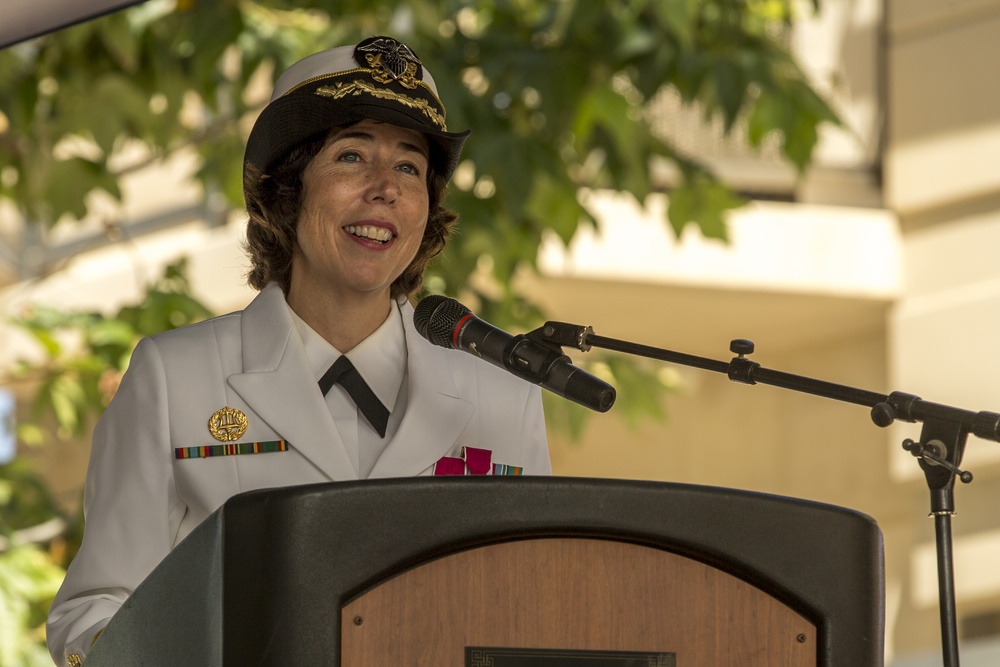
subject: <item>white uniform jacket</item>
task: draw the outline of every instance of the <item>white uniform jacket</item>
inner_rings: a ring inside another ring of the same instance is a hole
[[[70,651],[84,657],[93,635],[172,548],[224,502],[240,492],[271,487],[357,479],[357,474],[310,369],[280,288],[272,285],[263,290],[245,310],[144,339],[137,347],[116,396],[95,430],[85,492],[86,525],[83,543],[51,608],[48,629],[49,650],[60,665]],[[410,304],[401,305],[408,356],[408,405],[399,429],[374,466],[369,478],[428,475],[442,456],[459,456],[463,445],[492,451],[493,462],[522,467],[525,475],[551,473],[539,389],[473,356],[431,345],[414,330]],[[226,405],[246,414],[248,427],[238,443],[287,441],[288,451],[182,459],[175,458],[175,449],[219,444],[208,431],[209,418]]]

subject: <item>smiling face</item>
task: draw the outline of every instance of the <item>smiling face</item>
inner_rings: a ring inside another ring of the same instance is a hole
[[[338,299],[378,299],[388,303],[392,284],[412,261],[420,245],[428,218],[429,198],[427,182],[429,148],[423,133],[367,120],[335,131],[302,173],[303,194],[293,254],[288,300],[290,304]]]

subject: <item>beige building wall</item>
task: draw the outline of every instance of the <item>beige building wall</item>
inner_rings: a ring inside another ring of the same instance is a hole
[[[898,214],[903,234],[904,271],[902,292],[888,319],[889,382],[931,400],[974,410],[1000,411],[1000,364],[994,352],[1000,329],[1000,265],[997,261],[1000,235],[1000,83],[995,67],[1000,60],[1000,3],[995,0],[961,0],[945,3],[928,0],[893,0],[887,7],[888,116],[885,161],[885,193],[887,205]],[[973,484],[956,489],[955,548],[957,598],[960,622],[1000,633],[1000,464],[1000,443],[971,438],[968,443],[964,466],[976,474]],[[927,581],[933,574],[933,534],[929,520],[915,522],[904,597],[895,629],[900,647],[918,649],[931,645],[935,633],[937,592]],[[913,470],[902,461],[907,455],[893,450],[892,481],[912,489]]]

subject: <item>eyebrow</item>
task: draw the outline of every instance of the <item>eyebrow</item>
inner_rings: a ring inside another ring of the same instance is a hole
[[[353,138],[371,141],[375,140],[374,135],[366,130],[348,128],[333,137],[331,141],[335,142],[341,139],[348,139]],[[429,160],[429,151],[423,147],[408,141],[402,140],[397,144],[404,149],[418,154]]]

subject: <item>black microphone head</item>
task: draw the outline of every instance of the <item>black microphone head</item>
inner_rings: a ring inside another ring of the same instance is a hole
[[[453,332],[459,321],[471,312],[468,308],[456,300],[442,295],[429,295],[416,304],[413,320],[417,332],[433,344],[448,348],[453,348]]]

